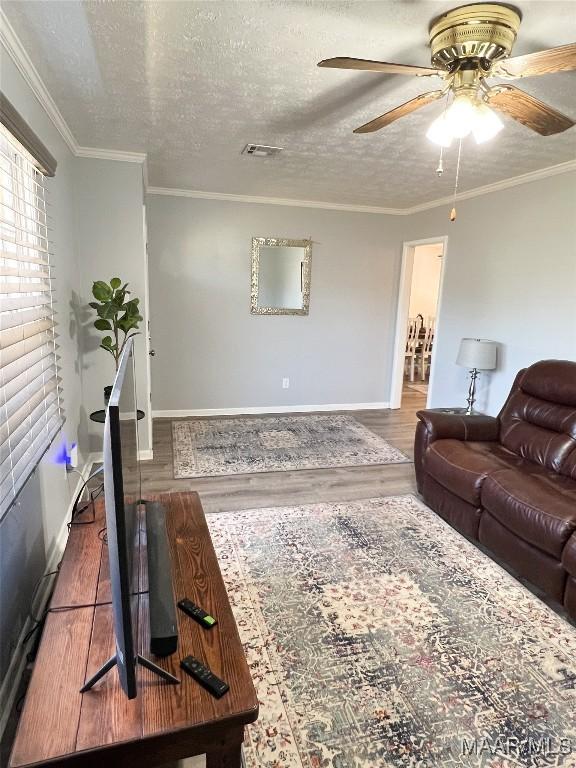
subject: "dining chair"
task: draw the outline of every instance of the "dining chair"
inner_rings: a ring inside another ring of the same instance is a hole
[[[418,336],[420,325],[417,318],[408,318],[408,324],[405,357],[405,374],[409,371],[409,379],[412,384],[414,382],[415,376],[416,355],[418,343]]]
[[[418,359],[417,363],[420,371],[421,380],[425,382],[427,371],[429,375],[435,332],[435,318],[431,317],[427,321],[426,333],[420,349],[418,351]]]

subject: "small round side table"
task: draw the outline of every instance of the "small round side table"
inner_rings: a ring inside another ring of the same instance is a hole
[[[89,417],[93,422],[104,424],[106,416],[106,409],[98,410],[91,413]],[[137,411],[137,420],[142,420],[145,416],[145,412],[139,409]]]

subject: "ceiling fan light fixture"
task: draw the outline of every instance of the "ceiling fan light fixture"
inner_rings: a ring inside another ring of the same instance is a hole
[[[453,138],[446,121],[444,112],[439,117],[434,120],[427,131],[426,135],[429,140],[435,144],[444,148],[450,147]]]
[[[446,126],[453,138],[464,138],[472,131],[477,108],[476,104],[466,95],[457,95],[450,107],[446,110],[445,117]]]
[[[421,93],[353,130],[356,135],[378,131],[445,96],[449,104],[442,118],[437,118],[429,127],[426,135],[430,141],[446,149],[455,138],[460,141],[471,133],[479,145],[495,137],[504,126],[491,107],[543,137],[558,134],[576,126],[576,121],[520,89],[505,83],[491,85],[487,81],[494,77],[506,80],[565,72],[576,71],[576,42],[518,56],[511,56],[522,17],[521,11],[505,2],[472,2],[468,0],[468,4],[450,10],[433,20],[429,30],[432,66],[426,67],[346,57],[336,57],[318,62],[321,67],[440,78],[445,82],[440,88]]]
[[[477,106],[472,132],[477,144],[481,144],[495,137],[504,127],[503,123],[496,113],[485,104],[481,104]]]

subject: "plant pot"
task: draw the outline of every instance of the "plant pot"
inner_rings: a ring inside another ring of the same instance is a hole
[[[107,406],[112,392],[113,387],[114,386],[111,385],[104,387],[104,400],[105,406]]]

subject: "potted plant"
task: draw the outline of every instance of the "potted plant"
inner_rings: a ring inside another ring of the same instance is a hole
[[[90,302],[89,306],[95,310],[98,316],[93,325],[100,332],[112,332],[101,339],[100,347],[112,355],[115,363],[115,370],[117,371],[121,353],[128,339],[138,334],[139,324],[143,319],[139,312],[139,298],[129,298],[128,282],[123,284],[120,278],[114,276],[109,283],[99,280],[94,282],[92,288],[92,294],[96,301]],[[105,403],[109,399],[112,387],[108,386],[104,388]]]

